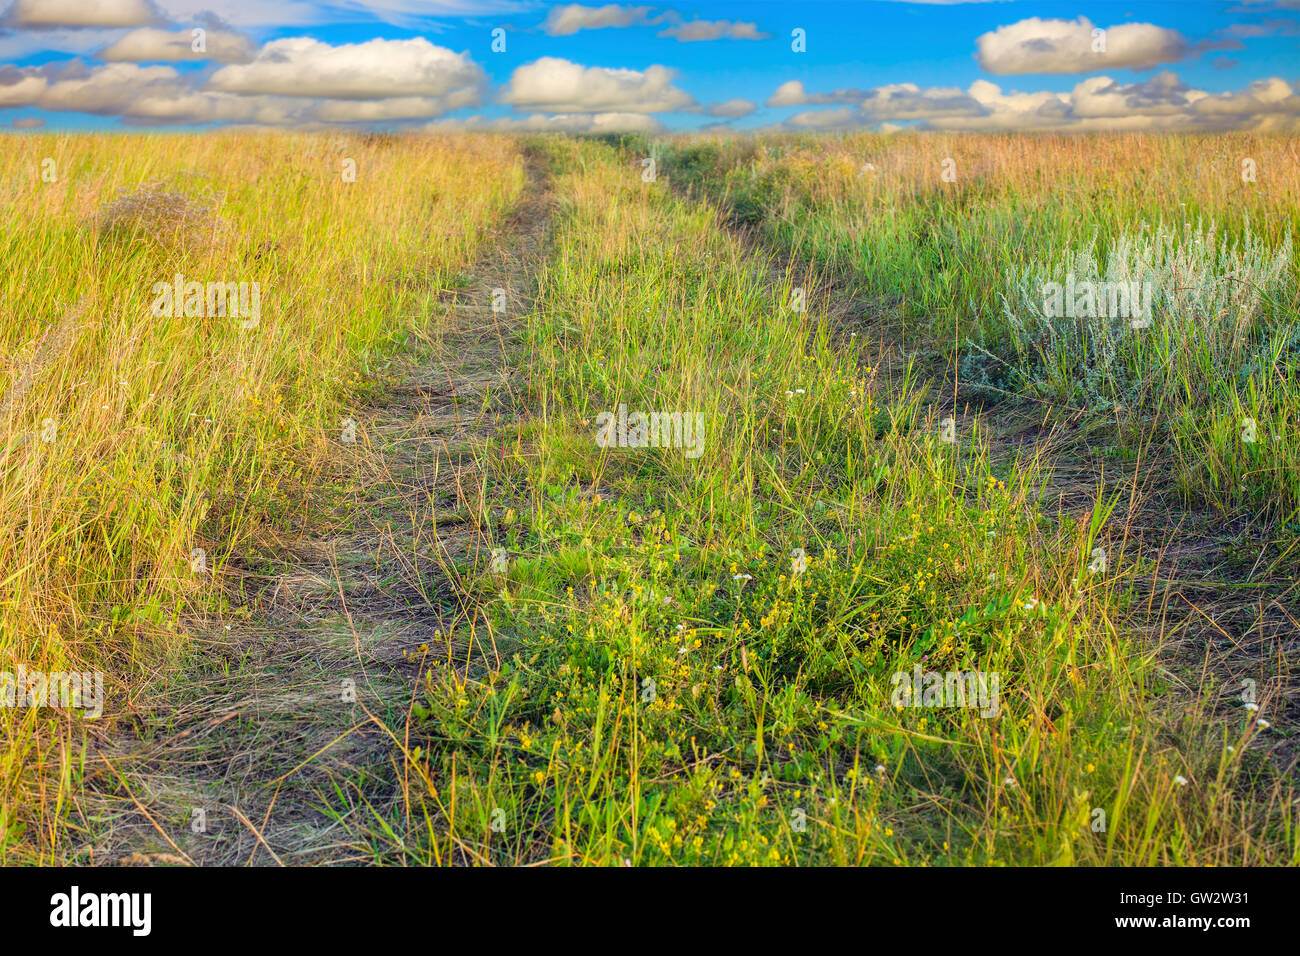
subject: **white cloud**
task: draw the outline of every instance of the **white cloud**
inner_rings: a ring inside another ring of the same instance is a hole
[[[305,36],[273,40],[261,48],[251,63],[225,66],[211,76],[208,88],[222,92],[350,99],[370,99],[411,96],[442,96],[457,90],[480,89],[484,82],[483,70],[465,54],[457,54],[420,37],[403,40],[374,39],[363,43],[332,46]]]
[[[982,109],[973,98],[958,88],[922,88],[913,83],[889,84],[869,90],[842,89],[827,93],[808,93],[801,81],[790,81],[780,85],[766,102],[767,106],[782,106],[844,104],[855,107],[861,123],[889,119],[918,119],[937,116],[979,113]],[[855,111],[831,110],[827,111],[808,111],[786,121],[800,125],[842,125],[842,117]]]
[[[806,111],[795,114],[786,120],[786,125],[792,128],[810,129],[848,127],[861,125],[862,121],[861,114],[847,106],[835,109]]]
[[[921,129],[986,131],[1045,130],[1059,131],[1150,130],[1222,131],[1231,129],[1292,132],[1300,129],[1300,92],[1280,78],[1263,79],[1236,93],[1214,95],[1188,86],[1175,74],[1166,70],[1140,82],[1123,84],[1107,76],[1085,78],[1070,92],[1006,92],[988,80],[977,80],[965,91],[953,88],[922,88],[910,83],[888,85],[857,93],[857,99],[840,108],[804,111],[791,117],[776,127],[802,129],[874,125],[882,120],[915,120]],[[778,86],[768,105],[792,105],[825,102],[853,91],[810,95],[796,80]]]
[[[200,23],[209,10],[219,8],[223,21],[242,27],[271,27],[282,28],[316,24],[322,22],[326,15],[322,5],[314,0],[196,0],[161,0],[172,20],[177,24]]]
[[[1108,77],[1092,77],[1076,85],[1070,97],[1073,116],[1081,118],[1103,117],[1152,116],[1185,114],[1196,101],[1206,96],[1205,92],[1193,90],[1179,80],[1175,73],[1163,71],[1144,82],[1124,85]]]
[[[758,40],[769,38],[769,34],[759,32],[755,23],[723,20],[714,21],[698,20],[689,22],[681,22],[667,28],[658,33],[660,37],[671,36],[682,42],[703,41],[721,39],[735,39]]]
[[[870,120],[898,120],[919,119],[958,115],[967,115],[980,109],[978,102],[958,88],[929,88],[923,89],[912,83],[902,83],[882,86],[869,91],[859,104],[864,117]]]
[[[497,99],[520,110],[527,109],[558,113],[594,113],[615,112],[648,113],[673,111],[695,106],[695,101],[690,95],[672,85],[675,72],[663,66],[654,65],[643,71],[584,66],[559,58],[545,57],[516,69]]]
[[[808,94],[802,82],[795,80],[781,84],[766,102],[768,106],[820,105],[831,104],[857,103],[870,94],[868,90],[842,89],[828,93]]]
[[[173,68],[166,66],[140,66],[130,63],[115,63],[89,68],[77,60],[47,69],[49,82],[36,104],[43,109],[109,115],[125,115],[136,101],[144,97],[159,97],[173,99],[187,92],[186,83]]]
[[[311,114],[314,119],[329,123],[386,122],[439,117],[448,112],[477,102],[477,91],[464,90],[455,92],[446,97],[401,97],[372,100],[324,100],[315,106]]]
[[[1254,82],[1246,89],[1236,94],[1207,95],[1195,101],[1195,111],[1201,116],[1225,118],[1236,116],[1259,116],[1276,113],[1288,113],[1300,116],[1300,96],[1294,88],[1279,77]]]
[[[1103,30],[1104,52],[1093,36],[1094,26],[1085,16],[1075,20],[1030,18],[1000,27],[977,38],[977,57],[982,68],[994,74],[1059,73],[1079,73],[1121,68],[1145,69],[1184,58],[1191,51],[1188,42],[1176,31],[1144,23],[1121,24]]]
[[[0,21],[0,60],[15,60],[35,54],[59,53],[74,56],[89,55],[109,44],[122,34],[120,29],[75,27],[28,30],[24,29],[4,30],[4,24]]]
[[[48,83],[46,77],[36,68],[19,68],[9,65],[1,65],[0,70],[0,108],[9,108],[34,104],[44,92]]]
[[[311,102],[292,98],[264,96],[249,96],[188,90],[174,95],[162,92],[138,97],[129,104],[123,114],[127,121],[139,125],[229,123],[264,125],[297,125],[307,120]]]
[[[749,100],[738,98],[735,98],[709,105],[707,111],[711,116],[735,119],[748,115],[757,109],[757,104]]]
[[[141,28],[130,31],[97,55],[105,61],[183,61],[216,60],[226,62],[243,62],[253,59],[254,46],[249,39],[239,34],[217,30],[206,30],[203,36],[204,52],[195,52],[193,28],[185,28],[175,32],[154,28]]]
[[[638,132],[654,133],[662,131],[663,125],[653,117],[638,113],[607,112],[603,113],[582,113],[547,115],[538,113],[523,117],[508,117],[488,118],[476,116],[465,119],[444,120],[430,126],[435,129],[471,129],[516,132],[562,132],[575,133]]]
[[[552,8],[542,26],[545,33],[552,36],[570,35],[584,29],[596,29],[612,27],[621,28],[646,24],[652,7],[646,6],[628,7],[612,4],[596,7],[590,7],[578,4]]]
[[[162,21],[162,17],[149,0],[16,0],[7,17],[16,25],[31,28],[54,27],[133,27]]]
[[[781,84],[766,101],[766,106],[787,106],[802,105],[807,102],[807,95],[803,82],[796,80],[792,80]]]

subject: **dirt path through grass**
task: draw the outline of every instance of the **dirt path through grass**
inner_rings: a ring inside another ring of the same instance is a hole
[[[1147,439],[1136,456],[1127,454],[1082,410],[971,385],[954,366],[955,359],[905,319],[905,303],[887,303],[861,290],[850,269],[838,271],[800,257],[752,224],[743,226],[728,215],[726,199],[706,190],[679,188],[678,193],[717,209],[718,223],[741,239],[756,257],[770,260],[773,287],[780,286],[787,271],[803,272],[809,278],[808,301],[827,313],[836,334],[847,344],[850,335],[872,344],[874,378],[896,395],[901,388],[925,388],[924,418],[937,432],[951,415],[956,444],[979,443],[998,474],[1010,473],[1017,463],[1042,463],[1041,511],[1050,518],[1088,522],[1103,503],[1114,502],[1099,539],[1108,567],[1124,565],[1132,597],[1122,616],[1109,620],[1113,632],[1140,635],[1159,661],[1161,678],[1177,689],[1169,719],[1178,724],[1215,718],[1235,726],[1242,721],[1242,688],[1251,687],[1260,707],[1287,718],[1294,716],[1300,681],[1290,663],[1300,631],[1300,581],[1287,572],[1294,564],[1294,548],[1275,529],[1245,513],[1225,514],[1181,502],[1171,479],[1176,464],[1167,445]],[[1293,775],[1298,751],[1288,736],[1255,735],[1250,746],[1266,755],[1272,770],[1255,784],[1269,790]]]
[[[237,597],[230,615],[197,624],[193,658],[130,704],[130,711],[108,722],[86,759],[84,794],[70,812],[72,860],[99,863],[275,864],[401,862],[412,809],[404,802],[408,719],[424,651],[461,613],[448,576],[452,563],[480,546],[474,522],[481,450],[491,446],[497,426],[514,415],[511,362],[519,318],[528,310],[535,267],[550,232],[551,212],[547,177],[537,162],[530,162],[529,183],[498,239],[471,268],[464,286],[432,293],[430,322],[389,366],[394,385],[339,426],[339,452],[303,502],[300,532],[271,550],[241,556],[242,568],[225,568]]]

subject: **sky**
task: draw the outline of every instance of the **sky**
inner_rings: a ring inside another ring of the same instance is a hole
[[[606,132],[820,130],[1246,130],[1300,133],[1300,0],[1068,3],[1031,0],[934,0],[930,2],[766,2],[653,5],[550,4],[512,0],[383,0],[373,3],[302,0],[0,0],[0,130],[211,129],[229,127]]]

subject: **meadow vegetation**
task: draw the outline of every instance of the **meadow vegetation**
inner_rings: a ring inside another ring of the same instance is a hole
[[[1300,292],[1292,246],[1300,220],[1300,166],[1295,139],[1281,136],[905,136],[857,135],[760,140],[670,141],[643,147],[670,165],[675,182],[714,195],[735,221],[753,225],[784,250],[851,275],[857,287],[878,297],[960,357],[962,380],[996,395],[1040,395],[1066,411],[1111,420],[1119,448],[1131,453],[1147,438],[1168,449],[1186,500],[1221,508],[1248,506],[1286,523],[1300,510],[1300,445],[1294,435],[1300,404]],[[1152,284],[1155,300],[1152,326],[1136,336],[1125,322],[1043,319],[1043,284],[1073,272],[1079,280],[1132,278]],[[1244,419],[1253,420],[1260,440],[1242,441]],[[955,182],[942,181],[945,160],[952,160]]]
[[[399,799],[370,811],[352,846],[376,863],[672,865],[1278,865],[1300,858],[1286,711],[1286,654],[1258,661],[1259,707],[1208,666],[1192,678],[1172,664],[1165,626],[1172,587],[1159,541],[1134,539],[1135,489],[1099,469],[1058,495],[1059,443],[1008,443],[1001,414],[1026,406],[1075,444],[1157,471],[1169,517],[1255,523],[1269,541],[1262,560],[1225,587],[1266,588],[1270,602],[1293,610],[1300,486],[1298,288],[1291,252],[1300,206],[1293,139],[1238,137],[856,136],[738,138],[443,137],[347,140],[359,182],[339,182],[337,145],[307,137],[116,137],[28,138],[4,157],[5,358],[0,493],[0,648],[6,662],[104,668],[127,699],[141,682],[184,671],[189,619],[241,608],[217,580],[224,563],[271,534],[290,508],[310,515],[318,463],[334,454],[339,418],[390,384],[374,360],[431,324],[430,298],[458,278],[525,187],[554,196],[553,232],[511,336],[510,423],[482,444],[454,503],[434,500],[412,531],[411,593],[436,596],[441,625],[419,652],[418,683],[381,716],[392,741]],[[58,854],[59,822],[75,792],[84,725],[65,714],[1,710],[0,844],[10,855]],[[180,271],[188,278],[261,282],[261,324],[149,316],[150,287]],[[1091,281],[1151,281],[1152,326],[1046,315],[1040,286],[1069,272]],[[896,676],[918,670],[998,675],[997,708],[898,706]],[[597,440],[618,407],[703,421],[697,449]],[[448,551],[438,524],[470,526],[482,546]],[[43,155],[60,157],[60,185],[39,181]],[[209,578],[189,570],[194,547],[206,548]],[[56,442],[39,439],[43,419],[59,422]]]
[[[79,135],[8,137],[0,162],[4,317],[0,334],[0,671],[102,671],[118,713],[147,681],[178,666],[195,620],[228,609],[227,561],[275,533],[311,485],[316,465],[340,440],[340,419],[376,385],[373,356],[396,349],[428,317],[430,291],[454,283],[485,234],[517,196],[523,180],[520,156],[509,140],[475,137],[399,140],[267,135]],[[0,707],[0,857],[54,845],[79,775],[87,725],[63,711]],[[154,315],[152,286],[181,274],[191,281],[260,283],[260,319]],[[356,182],[343,181],[343,158],[356,161]]]
[[[1086,508],[1047,508],[1042,491],[1054,464],[1033,453],[992,456],[976,423],[945,443],[935,400],[946,385],[898,362],[886,374],[878,362],[885,325],[840,313],[829,277],[846,270],[861,290],[902,304],[917,345],[942,348],[974,301],[990,311],[959,330],[989,345],[1002,315],[1006,248],[1051,259],[1102,216],[1080,224],[1061,191],[1099,195],[1079,170],[1126,155],[1123,142],[1049,142],[1051,151],[1093,150],[1048,192],[1022,179],[1043,144],[1012,139],[674,142],[551,142],[562,203],[555,244],[526,322],[527,420],[483,495],[483,527],[512,558],[506,575],[479,561],[473,614],[437,648],[417,714],[426,737],[413,765],[429,840],[416,859],[617,864],[1204,864],[1294,862],[1297,848],[1288,775],[1252,748],[1263,728],[1240,706],[1224,715],[1214,679],[1183,695],[1138,627],[1133,588],[1155,565],[1126,552],[1113,489],[1096,487]],[[596,417],[622,403],[629,409],[702,411],[708,427],[699,459],[673,449],[599,448]],[[890,700],[892,676],[924,669],[1001,674],[1001,711],[993,720],[971,709],[902,709]],[[936,177],[944,149],[955,150],[972,183],[944,194]],[[1026,234],[1014,196],[1052,218]],[[1017,159],[1022,177],[1007,180],[988,155]],[[643,157],[658,157],[660,180],[642,181]],[[1262,237],[1280,245],[1287,235],[1274,217]],[[881,182],[861,178],[860,166],[874,158]],[[756,226],[757,245],[728,227]]]

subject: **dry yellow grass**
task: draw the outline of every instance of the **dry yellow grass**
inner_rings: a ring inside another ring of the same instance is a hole
[[[0,199],[3,319],[0,323],[0,671],[103,671],[109,712],[124,710],[141,678],[186,644],[186,617],[219,605],[221,565],[282,521],[287,492],[340,437],[339,420],[366,382],[357,369],[425,315],[428,297],[455,277],[521,187],[523,166],[511,140],[482,137],[401,138],[227,134],[160,136],[51,135],[11,139],[0,157],[0,179],[11,185]],[[67,711],[0,707],[0,861],[53,843],[86,726]],[[255,317],[156,315],[154,283],[172,283],[178,273],[188,281],[258,283],[261,309]],[[355,181],[344,181],[345,159],[355,162]]]

